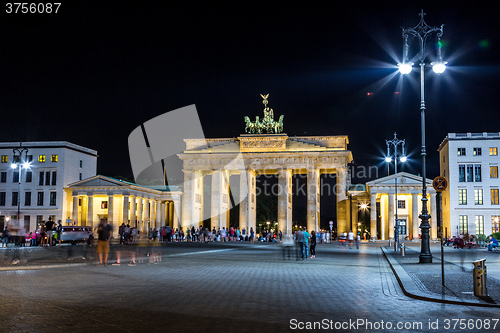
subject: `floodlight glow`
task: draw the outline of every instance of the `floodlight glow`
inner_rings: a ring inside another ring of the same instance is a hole
[[[435,62],[431,63],[433,71],[437,74],[441,74],[442,73],[446,70],[446,66],[447,62],[439,61],[440,62]]]
[[[385,161],[389,163],[390,162],[392,161],[392,158],[389,156],[385,158]]]
[[[13,169],[17,168],[17,164],[13,163],[11,165],[12,170]]]
[[[398,64],[399,70],[401,73],[402,74],[408,74],[412,71],[412,67],[413,63],[409,62],[411,63],[403,63]]]
[[[400,159],[400,161],[404,163],[405,162],[407,161],[407,157],[406,156],[402,156]]]
[[[29,162],[25,162],[22,164],[23,168],[27,169],[30,168],[30,163]]]

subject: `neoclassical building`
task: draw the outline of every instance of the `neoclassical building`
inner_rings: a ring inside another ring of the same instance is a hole
[[[348,223],[346,213],[347,166],[352,160],[352,153],[347,149],[348,141],[347,136],[326,136],[290,137],[285,134],[246,134],[235,138],[193,140],[186,139],[186,150],[178,155],[183,162],[184,184],[182,204],[181,227],[185,228],[198,225],[204,220],[210,217],[212,227],[219,228],[228,227],[229,220],[228,216],[230,208],[239,203],[239,228],[248,230],[256,228],[256,179],[258,175],[278,175],[278,229],[289,234],[292,230],[292,208],[293,200],[292,177],[296,174],[305,174],[307,178],[307,229],[318,230],[320,219],[320,174],[336,174],[336,202],[324,203],[328,205],[337,205],[337,224],[339,229],[346,229]],[[211,176],[211,206],[208,212],[204,210],[204,198],[205,192],[203,188],[205,176]],[[231,175],[239,175],[238,197],[232,195],[229,179]],[[237,203],[233,198],[237,197]]]
[[[384,177],[368,182],[364,185],[352,185],[349,189],[348,193],[349,197],[349,206],[351,206],[351,214],[350,221],[352,221],[351,230],[357,230],[359,212],[368,208],[370,215],[370,233],[373,240],[376,235],[376,239],[385,240],[394,238],[394,227],[396,211],[400,222],[402,235],[418,239],[420,221],[419,217],[422,207],[422,177],[413,175],[405,172],[401,172],[396,175],[392,175]],[[430,235],[433,240],[437,239],[436,198],[436,192],[432,187],[432,180],[427,179],[428,206],[428,210],[431,216],[430,222],[431,226]],[[396,200],[396,176],[397,178],[397,203]]]
[[[174,206],[180,207],[181,193],[180,189],[175,187],[148,187],[100,175],[70,184],[67,188],[68,195],[71,199],[66,201],[67,209],[71,214],[68,222],[83,225],[96,227],[103,219],[113,226],[114,233],[118,233],[118,228],[122,223],[129,224],[141,231],[146,232],[151,228],[156,228],[167,225],[178,228],[180,218]]]

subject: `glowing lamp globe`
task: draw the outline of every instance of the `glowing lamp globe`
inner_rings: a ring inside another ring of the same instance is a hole
[[[412,71],[412,67],[413,63],[401,63],[403,64],[398,64],[399,70],[401,73],[402,74],[408,74]]]

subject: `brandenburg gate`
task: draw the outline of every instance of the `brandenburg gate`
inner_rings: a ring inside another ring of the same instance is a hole
[[[206,139],[185,139],[187,149],[178,155],[183,164],[184,184],[182,203],[181,229],[196,227],[209,217],[211,221],[211,228],[227,228],[229,224],[229,210],[239,203],[239,228],[249,231],[251,227],[256,231],[257,175],[278,175],[278,229],[285,233],[292,233],[292,206],[293,198],[292,177],[296,174],[307,174],[307,230],[319,230],[320,214],[321,205],[337,205],[337,231],[349,231],[346,211],[348,203],[346,192],[349,184],[348,165],[352,160],[352,154],[347,148],[348,136],[289,136],[283,132],[283,116],[274,122],[273,110],[267,107],[268,101],[266,96],[261,95],[265,106],[262,122],[257,116],[254,122],[245,116],[246,133],[234,138]],[[336,174],[335,192],[337,201],[320,203],[321,184],[320,174]],[[207,175],[211,175],[211,202],[209,211],[204,211],[204,199],[203,178]],[[235,203],[231,195],[229,176],[239,174],[239,200]]]

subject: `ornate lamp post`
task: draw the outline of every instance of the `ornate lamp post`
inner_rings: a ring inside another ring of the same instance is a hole
[[[17,207],[17,228],[21,228],[20,212],[21,196],[21,186],[22,172],[22,168],[28,169],[30,165],[28,161],[27,152],[28,154],[28,149],[23,147],[21,142],[19,148],[14,148],[13,151],[14,155],[13,159],[13,163],[11,165],[12,170],[18,168],[18,184]],[[23,153],[25,153],[25,157],[23,161],[22,157]]]
[[[432,255],[430,251],[430,238],[429,231],[430,227],[429,220],[430,216],[427,207],[426,164],[425,127],[424,69],[425,65],[425,60],[427,56],[425,49],[427,38],[435,32],[437,39],[438,60],[430,63],[435,73],[439,74],[443,73],[446,68],[446,62],[442,61],[441,52],[442,43],[440,39],[443,34],[443,25],[440,27],[430,27],[424,20],[424,14],[423,9],[420,14],[420,21],[414,28],[402,28],[402,36],[404,40],[404,44],[403,63],[398,64],[401,74],[408,74],[411,72],[413,63],[408,60],[408,36],[416,37],[419,43],[420,49],[418,56],[420,63],[420,82],[421,98],[420,102],[421,118],[421,137],[422,143],[421,147],[422,165],[422,209],[420,217],[421,223],[420,227],[421,231],[421,251],[419,257],[419,263],[432,263]]]
[[[398,189],[397,175],[398,171],[397,166],[398,156],[400,156],[400,161],[404,163],[407,159],[405,155],[405,140],[399,140],[396,133],[394,133],[394,138],[391,140],[386,140],[387,150],[387,155],[385,159],[386,163],[390,163],[394,157],[395,175],[395,212],[394,231],[395,251],[397,251],[399,243],[399,235],[398,212],[398,201],[397,197]],[[398,146],[401,145],[401,149],[402,151],[400,155],[398,152]],[[390,150],[391,144],[393,148],[393,154],[391,154]]]

